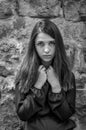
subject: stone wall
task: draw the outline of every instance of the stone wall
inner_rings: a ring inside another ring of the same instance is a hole
[[[20,66],[24,56],[30,36],[31,31],[36,22],[42,17],[52,17],[51,21],[55,22],[61,31],[63,37],[66,50],[68,57],[71,62],[71,67],[73,72],[74,72],[76,80],[77,91],[76,102],[76,115],[74,116],[74,120],[76,120],[77,124],[77,130],[85,130],[86,126],[86,1],[84,0],[31,0],[0,0],[0,130],[19,130],[22,124],[22,123],[17,116],[15,110],[14,99],[15,87],[14,83],[16,74]]]

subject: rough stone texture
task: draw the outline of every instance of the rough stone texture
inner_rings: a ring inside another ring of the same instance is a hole
[[[20,14],[18,15],[27,16],[25,15],[33,17],[35,16],[36,18],[36,16],[39,17],[37,16],[42,17],[40,16],[44,17],[42,16],[47,17],[55,17],[61,15],[61,6],[60,8],[61,2],[58,0],[52,0],[54,1],[50,0],[42,0],[44,1],[40,0],[34,0],[36,1],[32,0],[25,0],[27,1],[22,0],[20,1],[18,0],[19,9],[18,13]]]
[[[6,19],[12,17],[14,13],[14,10],[16,5],[14,1],[15,0],[0,0],[0,19]]]
[[[70,20],[74,22],[79,21],[86,21],[86,1],[84,0],[71,0],[67,1],[69,0],[64,0],[63,7],[65,19],[70,21]]]
[[[64,42],[67,55],[71,63],[71,68],[75,75],[76,81],[77,90],[76,101],[76,113],[73,117],[77,124],[77,128],[74,129],[77,130],[85,130],[86,128],[86,75],[86,0],[34,0],[4,0],[0,0],[0,130],[19,130],[21,127],[23,122],[20,121],[16,114],[15,107],[15,98],[14,100],[15,92],[15,83],[14,85],[15,77],[17,72],[20,67],[22,61],[29,41],[31,31],[36,22],[43,16],[44,17],[51,17],[52,19],[51,20],[56,23],[56,24],[59,28],[62,34]],[[32,18],[28,17],[30,16],[34,18]],[[55,19],[52,18],[58,17]]]

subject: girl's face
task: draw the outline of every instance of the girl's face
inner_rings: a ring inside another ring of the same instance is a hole
[[[55,39],[53,38],[49,35],[45,33],[42,32],[38,34],[35,41],[35,47],[38,54],[38,55],[42,61],[43,64],[47,64],[47,65],[51,63],[52,59],[54,58],[55,52]]]

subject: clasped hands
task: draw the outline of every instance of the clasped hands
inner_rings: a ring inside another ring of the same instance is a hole
[[[51,86],[52,90],[52,92],[57,93],[58,93],[62,90],[61,89],[58,77],[54,70],[52,66],[49,66],[47,70],[43,65],[40,65],[38,69],[38,78],[35,84],[35,87],[39,89],[41,89],[45,82],[48,81]]]

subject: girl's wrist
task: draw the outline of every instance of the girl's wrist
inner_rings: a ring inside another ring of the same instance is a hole
[[[61,88],[60,84],[55,84],[57,85],[53,85],[52,88],[52,92],[55,93],[60,93],[61,92]]]
[[[55,93],[60,93],[61,92],[61,88],[57,89],[59,88],[52,88],[52,92]]]
[[[34,86],[35,88],[40,89],[43,87],[39,84],[37,82]]]

